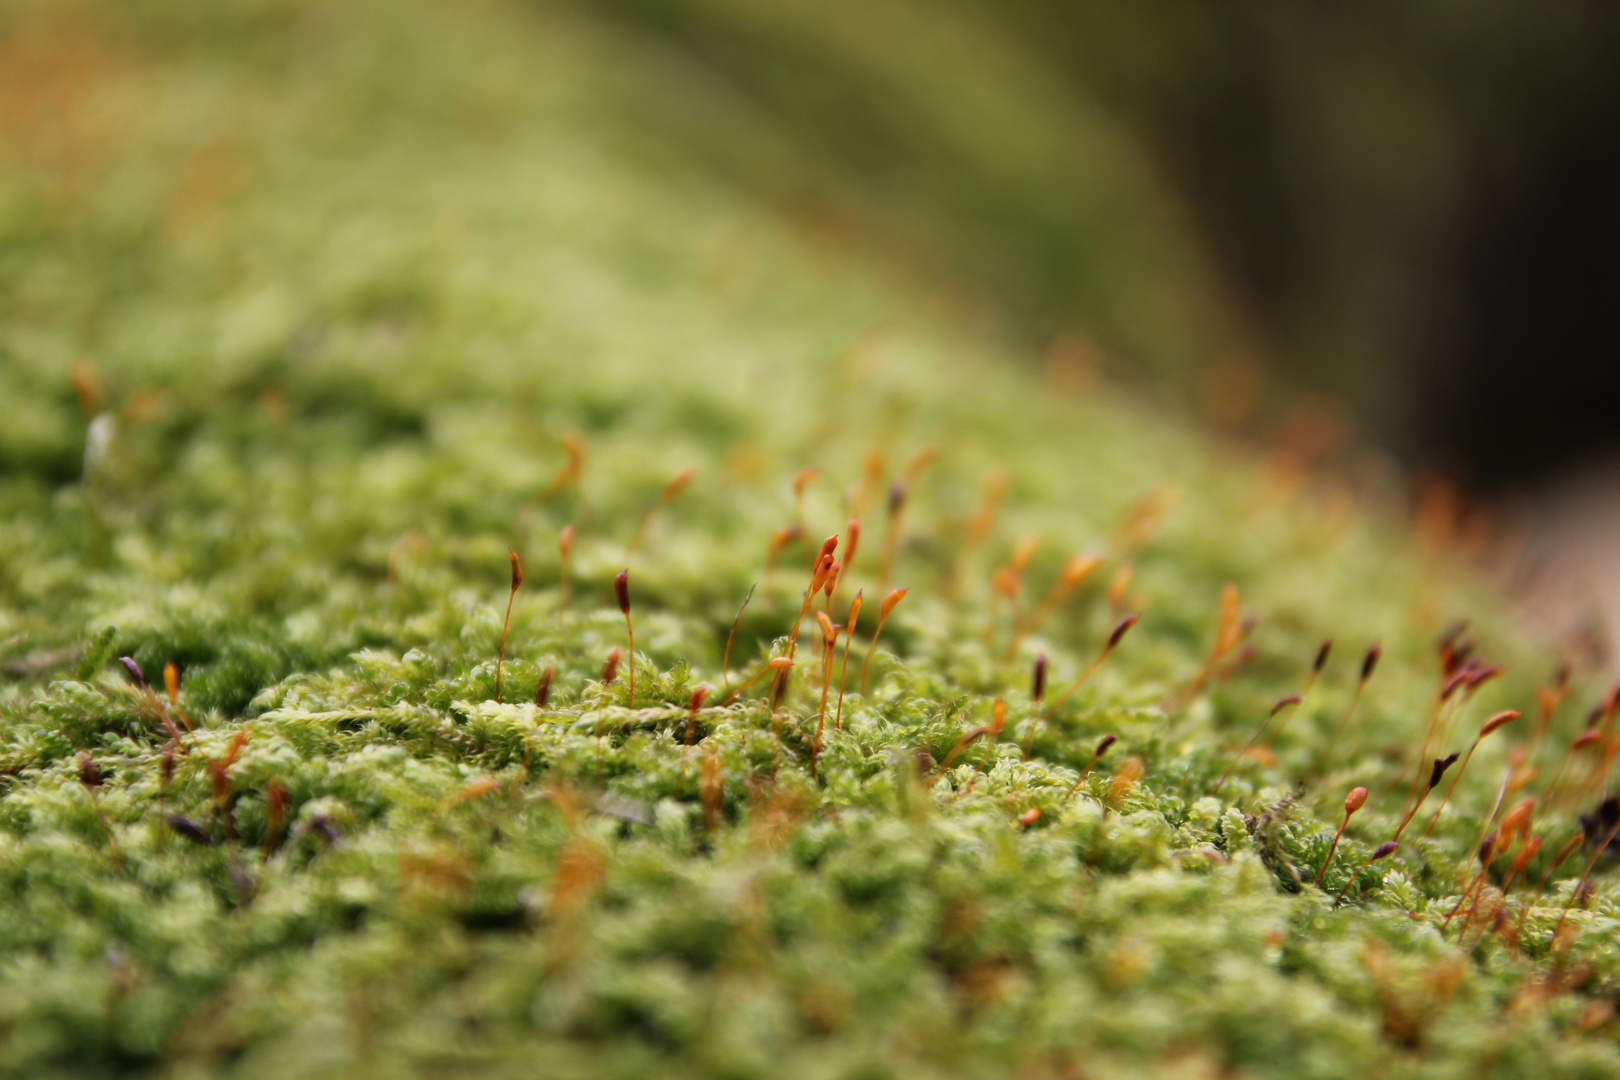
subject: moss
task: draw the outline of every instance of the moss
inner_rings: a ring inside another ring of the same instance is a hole
[[[1436,696],[1435,641],[1452,615],[1470,614],[1480,651],[1510,670],[1471,699],[1446,748],[1493,709],[1523,703],[1550,662],[1442,552],[1419,550],[1383,510],[1198,438],[1105,386],[1078,393],[1033,377],[1020,355],[955,320],[926,286],[887,275],[659,142],[621,102],[682,81],[678,63],[586,14],[492,5],[465,16],[407,3],[326,10],[240,5],[25,12],[14,46],[77,89],[62,128],[85,137],[83,160],[40,153],[38,136],[8,133],[0,222],[32,248],[7,262],[0,528],[0,894],[0,1067],[12,1075],[976,1075],[1237,1072],[1256,1075],[1611,1075],[1620,1065],[1604,1012],[1616,989],[1613,889],[1601,872],[1563,947],[1548,947],[1577,862],[1528,916],[1521,950],[1479,923],[1447,922],[1519,731],[1484,742],[1432,835],[1368,865],[1403,809],[1399,779]],[[780,710],[762,682],[733,702],[725,694],[786,647],[816,539],[842,530],[854,502],[866,529],[837,613],[860,586],[866,601],[841,728],[826,726],[812,777],[819,629],[807,620]],[[991,580],[1023,537],[1037,537],[1018,608],[1027,617],[1074,551],[1098,550],[1106,563],[1017,641]],[[1277,698],[1299,691],[1319,640],[1340,644],[1268,760],[1233,757]],[[1087,667],[1127,609],[1144,616],[1082,690],[1031,723],[1030,666],[1048,656],[1054,694]],[[1201,686],[1229,580],[1259,623]],[[887,583],[885,488],[926,445],[938,456],[911,476]],[[1548,772],[1599,691],[1584,674],[1539,754]],[[604,686],[604,659],[627,642],[610,579],[629,565],[637,651]],[[1322,760],[1373,639],[1385,655],[1344,741]],[[881,592],[910,588],[885,627],[865,694],[857,679]],[[1575,824],[1573,803],[1542,814],[1537,879]],[[1314,889],[1347,789],[1374,790]],[[510,548],[525,561],[495,702]],[[981,544],[969,523],[999,469],[1006,503]],[[671,475],[691,465],[698,477],[626,547]],[[1007,728],[938,764],[1007,701]],[[769,556],[772,534],[803,515],[807,538]],[[558,537],[575,526],[563,612]],[[716,687],[690,726],[687,705],[696,686]],[[751,119],[732,117],[738,140],[769,138]],[[156,696],[133,684],[118,657],[138,662]],[[170,707],[159,674],[172,661],[180,679]],[[797,506],[789,478],[819,469]],[[194,725],[173,749],[163,717]],[[1082,777],[1103,734],[1119,741]]]

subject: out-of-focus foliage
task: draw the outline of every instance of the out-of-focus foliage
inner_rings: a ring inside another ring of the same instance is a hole
[[[1482,744],[1428,838],[1424,813],[1389,860],[1365,862],[1394,829],[1438,686],[1433,643],[1451,615],[1472,613],[1479,652],[1511,669],[1469,698],[1436,747],[1463,750],[1488,710],[1530,702],[1541,658],[1449,566],[1443,543],[1417,550],[1347,492],[1308,485],[1287,456],[1260,463],[1215,450],[1064,364],[1037,381],[981,332],[950,290],[871,258],[830,225],[730,184],[661,117],[679,110],[742,157],[793,163],[799,150],[679,56],[591,11],[514,5],[236,3],[13,5],[0,64],[0,462],[0,1069],[14,1076],[785,1076],[1171,1075],[1230,1069],[1263,1076],[1613,1075],[1614,896],[1606,879],[1564,920],[1580,859],[1538,900],[1521,882],[1501,901],[1504,860],[1469,908],[1474,846],[1532,718]],[[867,526],[834,615],[865,590],[843,715],[811,765],[823,679],[816,624],[805,619],[792,685],[775,711],[763,682],[728,698],[791,634],[815,543],[856,513]],[[1540,794],[1598,692],[1579,675],[1520,792]],[[1341,642],[1300,711],[1263,754],[1238,753],[1278,697],[1298,692],[1324,635]],[[1527,871],[1538,882],[1584,810],[1585,758],[1562,773],[1569,796],[1533,822],[1548,849]],[[1229,581],[1257,618],[1201,681]],[[605,657],[628,644],[609,581],[629,564],[637,651],[604,686]],[[1093,549],[1104,564],[1046,611],[1039,605],[1073,553]],[[1056,704],[1128,610],[1143,618],[1081,691]],[[1373,639],[1385,656],[1345,737],[1327,752]],[[882,593],[907,586],[872,656],[868,693],[857,675]],[[1011,703],[1007,730],[940,765],[1000,699]],[[1315,889],[1347,789],[1373,789]],[[525,560],[495,702],[510,548]],[[626,547],[673,474],[689,466],[697,477]],[[1037,654],[1052,667],[1047,711],[1033,718],[1028,673]],[[576,528],[563,608],[559,531]],[[557,673],[544,708],[533,700],[547,666]],[[1119,742],[1082,778],[1103,734]],[[797,501],[789,478],[817,468]]]
[[[1363,431],[1410,452],[1436,452],[1459,435],[1417,427],[1453,416],[1433,400],[1470,377],[1473,273],[1493,219],[1525,217],[1527,197],[1620,126],[1619,15],[1605,2],[1562,0],[1541,4],[1423,0],[1339,6],[1149,0],[755,3],[738,0],[607,0],[601,5],[660,32],[813,153],[868,228],[931,238],[931,254],[992,295],[1013,328],[1033,336],[1082,325],[1101,342],[1118,372],[1152,372],[1186,398],[1208,398],[1226,371],[1261,366],[1288,391],[1333,394],[1350,405]],[[739,175],[759,175],[734,156],[724,157]],[[1610,228],[1596,204],[1592,231]],[[1612,166],[1591,182],[1612,187]],[[788,188],[774,173],[763,190]],[[1224,407],[1202,400],[1218,422]]]
[[[882,258],[904,269],[952,276],[985,320],[998,320],[1002,330],[1042,345],[1053,335],[1084,330],[1097,360],[1174,383],[1232,351],[1256,348],[1253,329],[1227,300],[1185,198],[1135,129],[1094,94],[1077,91],[1054,58],[1032,47],[1008,9],[990,5],[911,2],[752,4],[735,0],[611,0],[597,7],[660,35],[700,72],[769,121],[793,153],[766,156],[736,145],[710,113],[665,105],[657,118],[683,131],[695,151],[772,202],[878,241]]]

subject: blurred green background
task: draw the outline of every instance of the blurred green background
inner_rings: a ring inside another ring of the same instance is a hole
[[[1045,355],[1054,372],[1084,381],[1099,368],[1226,429],[1265,436],[1313,428],[1320,447],[1355,437],[1484,488],[1539,477],[1616,444],[1611,396],[1620,390],[1613,317],[1620,280],[1620,13],[1597,0],[1416,0],[1355,5],[1098,0],[829,0],[585,0],[532,8],[584,21],[619,42],[618,93],[598,104],[623,146],[743,185],[807,234],[933,290],[962,325]],[[302,69],[371,47],[334,13],[304,0],[206,5],[177,0],[116,5],[11,0],[0,9],[0,158],[9,168],[0,269],[11,305],[38,247],[69,235],[36,201],[65,208],[97,169],[131,176],[134,131],[169,125],[168,158],[143,165],[173,183],[229,192],[250,136],[193,101],[190,129],[152,115],[83,126],[82,104],[108,73],[194,55],[226,82],[230,62],[296,89]],[[446,85],[441,69],[469,61],[448,51],[377,71],[373,137],[421,123],[410,84]],[[129,273],[141,273],[138,247],[161,242],[147,209],[122,223]],[[263,153],[292,157],[290,127],[261,139]],[[492,125],[503,115],[496,88],[483,110]],[[472,19],[509,7],[478,2],[464,12]],[[534,86],[546,86],[545,57],[535,56]]]
[[[607,7],[666,37],[788,133],[815,168],[775,172],[728,160],[784,198],[859,207],[862,224],[912,251],[919,242],[992,298],[1005,327],[1037,339],[1076,327],[1090,334],[1121,374],[1175,372],[1178,394],[1216,422],[1241,423],[1316,394],[1337,402],[1361,434],[1416,462],[1484,486],[1532,478],[1615,443],[1617,424],[1604,401],[1620,390],[1614,318],[1620,287],[1620,12],[1607,3],[1425,0],[1354,5],[1101,0],[826,4],[680,0],[630,0]],[[1274,392],[1260,394],[1255,372],[1266,372]]]

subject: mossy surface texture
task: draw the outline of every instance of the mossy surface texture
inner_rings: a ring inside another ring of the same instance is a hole
[[[0,1067],[7,1075],[331,1077],[1614,1076],[1615,891],[1604,862],[1564,916],[1594,844],[1551,862],[1601,796],[1602,745],[1557,768],[1603,689],[1580,668],[1541,740],[1537,690],[1556,660],[1517,638],[1492,601],[1344,492],[1206,444],[1113,391],[1047,375],[984,332],[970,304],[820,218],[735,189],[642,106],[702,112],[710,135],[759,160],[793,161],[762,118],[602,13],[532,5],[17,4],[5,13],[0,123]],[[843,652],[824,670],[819,618],[794,623],[823,537],[850,559],[849,516],[865,526],[829,620],[864,598],[840,714]],[[1526,715],[1483,740],[1426,837],[1452,772],[1380,862],[1426,759],[1469,747],[1486,716],[1513,707]],[[1455,691],[1431,746],[1419,751],[1444,679],[1435,644],[1461,615],[1479,656],[1508,670]],[[1476,845],[1530,795],[1537,809],[1475,889]],[[1321,641],[1337,641],[1319,680],[1243,754],[1276,700],[1302,692]],[[1373,641],[1384,651],[1343,737],[1329,750]],[[1059,702],[1129,612],[1142,615],[1081,689]],[[1351,788],[1371,789],[1315,888]],[[872,654],[866,692],[859,678],[883,598],[904,586]],[[736,689],[786,653],[796,661],[775,709],[771,676]],[[511,551],[523,560],[500,672]],[[1086,551],[1102,565],[1044,604]],[[612,578],[626,568],[633,658]],[[1042,709],[1030,693],[1038,656],[1049,670]],[[1506,881],[1532,836],[1544,849]]]

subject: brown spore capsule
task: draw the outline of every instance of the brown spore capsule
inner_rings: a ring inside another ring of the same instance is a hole
[[[509,549],[510,571],[510,587],[508,603],[505,614],[498,655],[495,688],[495,702],[500,703],[504,660],[504,653],[507,641],[511,615],[516,594],[522,584],[523,574],[521,562],[516,552]]]
[[[180,815],[169,815],[164,818],[165,823],[175,832],[202,846],[212,846],[214,841],[204,830],[188,819]]]
[[[895,481],[889,486],[887,504],[888,513],[892,516],[898,515],[904,507],[908,493],[907,485],[900,481]]]
[[[1521,837],[1527,836],[1536,804],[1535,797],[1526,797],[1509,810],[1503,817],[1500,827],[1500,835],[1505,837],[1518,833]]]
[[[534,700],[536,707],[543,710],[548,707],[551,690],[556,673],[554,666],[548,664],[542,673],[537,684]]]
[[[1430,778],[1427,786],[1431,790],[1438,785],[1446,771],[1458,760],[1459,755],[1456,751],[1442,758],[1438,758],[1434,760]]]
[[[131,656],[121,656],[118,660],[132,680],[144,690],[147,685],[143,672],[139,665]]]
[[[687,754],[693,742],[697,717],[710,691],[709,686],[701,685],[692,690],[688,704],[688,713],[680,772],[677,781],[677,792],[683,779]]]
[[[1374,642],[1368,649],[1363,659],[1360,671],[1360,682],[1365,683],[1372,677],[1378,665],[1382,652],[1381,643]]]
[[[1300,704],[1303,700],[1303,696],[1299,694],[1291,694],[1281,698],[1272,705],[1270,712],[1270,716],[1274,716],[1279,712],[1288,707]]]
[[[1443,702],[1448,701],[1455,693],[1461,687],[1468,681],[1471,672],[1459,671],[1450,675],[1442,687],[1439,699]]]
[[[667,500],[675,498],[689,485],[696,476],[697,470],[693,467],[688,466],[679,470],[666,485],[662,497]]]
[[[1332,863],[1338,845],[1351,818],[1366,802],[1369,793],[1365,787],[1356,787],[1347,794],[1344,803],[1344,815],[1335,833],[1321,867],[1313,884],[1319,888],[1327,869]]]
[[[628,571],[627,567],[614,577],[614,588],[619,607],[625,618],[628,642],[628,706],[635,708],[635,654]]]
[[[1137,623],[1141,618],[1140,614],[1131,614],[1122,619],[1114,628],[1107,641],[1106,648],[1109,652],[1117,647],[1126,635]]]

